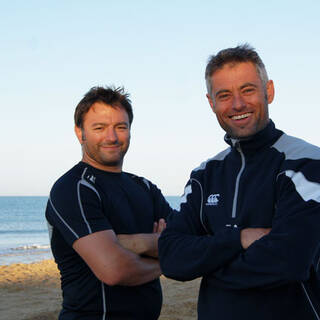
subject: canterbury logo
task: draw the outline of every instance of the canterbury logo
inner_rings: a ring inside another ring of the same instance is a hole
[[[217,206],[219,202],[219,200],[220,194],[212,194],[208,197],[206,205],[211,206]]]

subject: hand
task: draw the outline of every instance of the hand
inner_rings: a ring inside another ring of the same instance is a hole
[[[161,234],[161,233],[166,227],[166,222],[162,217],[158,222],[154,222],[153,229],[153,233],[157,233]]]
[[[266,235],[271,231],[271,228],[246,228],[241,230],[240,235],[241,240],[241,244],[244,249],[247,249],[252,243]]]
[[[162,231],[166,228],[166,222],[162,217],[158,222],[154,222],[153,229],[153,233],[145,234],[142,233],[138,234],[118,234],[117,236],[119,244],[123,247],[139,255],[143,255],[155,258],[159,257],[158,256],[158,240]]]

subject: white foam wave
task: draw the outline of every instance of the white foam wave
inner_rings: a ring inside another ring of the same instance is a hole
[[[26,245],[14,248],[11,248],[11,250],[26,250],[43,249],[49,249],[50,247],[50,245],[45,245],[33,244],[31,245]]]

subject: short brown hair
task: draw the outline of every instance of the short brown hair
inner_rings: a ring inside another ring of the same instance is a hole
[[[212,91],[212,87],[211,78],[214,72],[222,68],[226,64],[231,63],[252,62],[256,66],[257,72],[263,84],[266,85],[268,80],[268,76],[264,64],[255,49],[248,44],[244,44],[236,47],[222,50],[216,55],[210,56],[206,67],[205,74],[207,89],[208,94],[211,96]]]
[[[125,92],[124,87],[115,87],[111,86],[107,87],[95,86],[90,89],[84,96],[82,100],[79,102],[75,110],[74,117],[75,125],[80,128],[83,128],[83,123],[84,117],[94,103],[99,102],[104,103],[113,107],[121,107],[127,112],[129,120],[129,124],[131,125],[133,118],[133,114],[131,102],[129,98],[129,94]]]

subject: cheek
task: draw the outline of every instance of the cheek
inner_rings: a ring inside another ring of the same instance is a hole
[[[262,91],[261,94],[250,97],[252,98],[248,100],[248,102],[258,107],[258,106],[263,107],[267,102],[267,98],[266,96]]]
[[[227,117],[227,108],[217,107],[215,110],[215,114],[218,119],[223,119],[221,118]]]
[[[118,140],[123,142],[124,143],[128,142],[129,140],[130,142],[130,133],[120,133],[122,134],[118,134]]]
[[[131,136],[130,131],[126,132],[123,134],[124,139],[125,139],[129,140]]]
[[[102,140],[100,136],[94,135],[91,134],[91,135],[86,134],[86,141],[89,145],[93,146],[102,142]]]
[[[223,102],[217,102],[214,107],[213,111],[218,115],[221,116],[229,112],[232,108],[232,101],[225,101]]]

